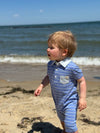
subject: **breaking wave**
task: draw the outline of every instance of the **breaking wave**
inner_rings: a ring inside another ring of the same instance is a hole
[[[42,63],[46,64],[49,60],[48,57],[44,56],[0,56],[0,63],[25,63],[29,64],[38,63]],[[72,61],[79,65],[91,65],[100,66],[100,57],[72,57]]]

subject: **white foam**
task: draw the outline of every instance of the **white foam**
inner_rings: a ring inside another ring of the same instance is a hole
[[[1,55],[0,60],[0,62],[3,63],[47,63],[48,62],[48,58],[44,57],[34,57],[28,56],[30,57],[26,56],[27,57],[24,56],[20,57],[22,56],[17,57],[19,56],[6,56],[2,57]]]
[[[82,65],[91,65],[100,66],[100,57],[73,57],[72,60],[74,62],[77,64]]]
[[[0,62],[3,63],[29,63],[27,64],[32,63],[45,63],[45,64],[50,60],[46,57],[40,57],[36,56],[38,57],[30,56],[0,56]],[[72,61],[79,65],[91,65],[100,66],[100,57],[74,57],[73,56]]]

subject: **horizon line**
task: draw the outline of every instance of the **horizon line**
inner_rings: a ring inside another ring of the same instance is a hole
[[[34,24],[19,24],[5,25],[0,25],[0,27],[4,27],[13,26],[28,26],[35,25],[33,26],[38,25],[47,25],[60,24],[69,24],[82,23],[91,23],[100,22],[100,20],[95,20],[93,21],[82,21],[68,22],[60,22],[48,23]]]

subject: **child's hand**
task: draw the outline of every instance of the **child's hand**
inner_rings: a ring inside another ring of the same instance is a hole
[[[35,96],[39,96],[42,90],[42,86],[41,85],[35,90],[34,94]]]
[[[86,99],[85,98],[80,98],[79,101],[78,105],[79,103],[78,107],[79,111],[81,111],[87,107]]]

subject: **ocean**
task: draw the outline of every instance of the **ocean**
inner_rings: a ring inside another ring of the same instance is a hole
[[[46,50],[48,46],[47,45],[47,40],[50,34],[56,31],[63,30],[70,30],[75,36],[78,44],[78,48],[73,57],[72,56],[72,60],[76,63],[80,65],[91,65],[100,66],[100,22],[82,22],[80,23],[71,23],[51,24],[46,24],[32,25],[4,26],[0,26],[0,63],[47,63],[48,61]]]

